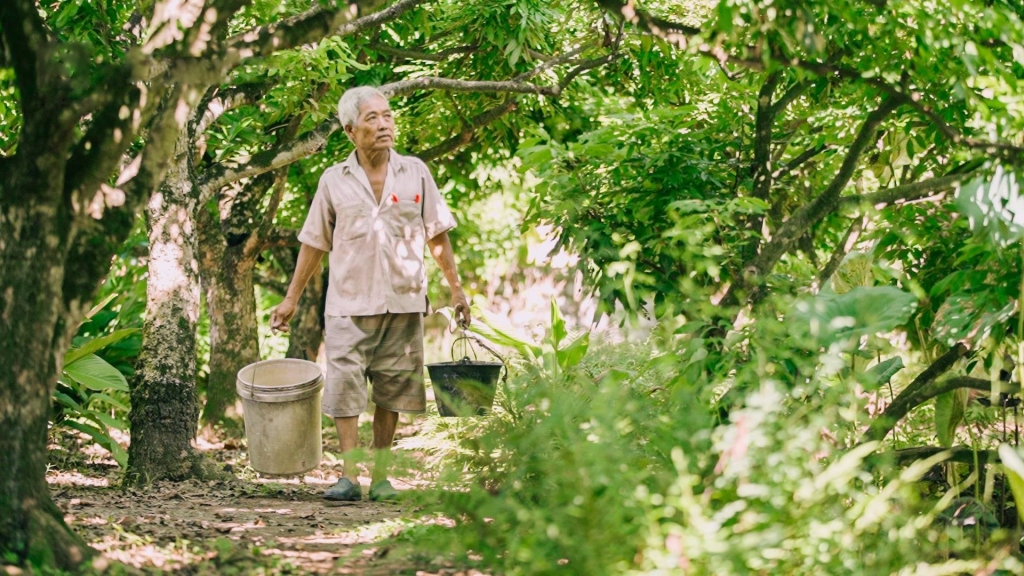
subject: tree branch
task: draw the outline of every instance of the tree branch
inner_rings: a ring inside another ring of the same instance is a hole
[[[220,116],[229,111],[242,106],[254,104],[260,100],[271,87],[270,83],[251,83],[231,87],[225,90],[219,90],[210,98],[201,103],[200,109],[204,110],[194,131],[197,136],[204,133]]]
[[[252,256],[265,249],[268,236],[272,230],[279,205],[284,195],[288,178],[288,169],[285,167],[278,170],[274,179],[271,196],[254,232],[245,248],[245,256]],[[279,142],[283,143],[293,141],[297,134],[306,115],[297,113],[290,121],[279,137]],[[317,90],[313,96],[317,101],[329,90],[329,84],[323,83]]]
[[[580,75],[585,72],[611,62],[619,56],[616,52],[602,57],[589,60],[582,62],[577,66],[568,72],[559,84],[557,96],[566,87]]]
[[[223,163],[215,165],[208,169],[199,186],[201,203],[207,201],[220,189],[229,183],[276,169],[323,150],[330,135],[341,127],[338,118],[329,118],[312,131],[308,132],[292,142],[256,154],[230,168]],[[443,78],[423,78],[386,84],[378,89],[388,97],[424,88],[471,92],[558,93],[558,87],[541,87],[530,84],[508,81],[466,81]]]
[[[286,295],[288,287],[287,282],[283,282],[278,279],[273,278],[258,270],[255,273],[254,281],[258,284],[282,296]],[[295,239],[296,245],[298,242],[295,231],[291,231],[293,239]]]
[[[810,71],[820,76],[835,76],[860,80],[879,89],[892,98],[898,99],[909,106],[923,116],[939,130],[952,143],[966,146],[973,149],[977,149],[989,154],[1010,153],[1015,156],[1024,155],[1024,147],[1007,143],[986,141],[967,137],[946,122],[930,105],[926,104],[925,94],[919,90],[908,93],[889,83],[879,76],[866,77],[857,70],[819,62],[799,60],[796,64],[797,67]]]
[[[122,82],[111,82],[106,95],[110,100],[101,110],[94,114],[88,130],[72,149],[65,167],[64,196],[69,199],[74,198],[79,205],[88,204],[89,200],[81,194],[92,194],[107,180],[121,162],[124,153],[135,139],[137,132],[141,128],[130,114],[122,114],[123,109],[133,110],[137,109],[142,92],[128,80],[127,75],[117,74]]]
[[[197,187],[200,193],[200,203],[205,203],[222,188],[232,182],[251,177],[279,168],[323,150],[326,146],[329,136],[340,127],[340,122],[335,116],[326,120],[312,130],[291,142],[256,154],[232,167],[220,163],[209,168]]]
[[[548,58],[532,70],[528,72],[521,74],[513,79],[514,82],[524,82],[536,76],[545,70],[552,68],[560,64],[567,62],[592,46],[585,43],[573,50],[552,58]]]
[[[758,93],[753,145],[754,152],[749,171],[753,181],[751,195],[756,199],[767,200],[772,185],[771,154],[772,129],[776,115],[776,109],[772,102],[776,90],[782,79],[782,71],[776,71],[767,75]],[[741,226],[754,233],[738,247],[741,262],[748,262],[756,256],[759,234],[762,229],[764,218],[761,214],[752,214],[740,219]]]
[[[936,396],[957,388],[964,387],[990,391],[992,385],[989,381],[975,378],[963,377],[936,382],[937,378],[952,368],[956,362],[968,354],[969,349],[959,342],[915,378],[893,401],[884,412],[873,420],[862,437],[861,443],[883,439],[901,419],[915,407]]]
[[[39,88],[38,65],[49,41],[45,26],[40,16],[35,2],[31,0],[3,0],[0,4],[0,28],[3,40],[9,50],[21,98],[22,114],[31,115],[32,111],[40,106],[37,99]]]
[[[862,218],[858,217],[853,222],[848,229],[827,263],[820,273],[817,282],[818,288],[825,285],[842,263],[842,261],[856,243],[858,239],[864,223]]]
[[[762,278],[769,273],[778,261],[810,227],[837,209],[840,204],[839,199],[842,191],[851,178],[863,152],[877,139],[877,131],[883,120],[902,103],[897,98],[888,98],[870,113],[862,125],[844,160],[838,171],[823,193],[793,214],[780,228],[775,235],[750,262],[742,267],[743,273],[730,287],[721,303],[728,305],[738,302],[738,294],[752,283],[760,284]],[[750,297],[753,302],[759,301],[764,295],[764,291],[759,289]]]
[[[889,205],[899,202],[906,202],[927,197],[939,192],[951,189],[970,177],[973,172],[967,172],[933,178],[919,182],[890,188],[869,194],[841,197],[840,202],[843,207],[865,205],[872,205],[878,207]]]
[[[770,148],[772,137],[772,127],[778,110],[772,102],[774,93],[782,78],[781,72],[777,71],[768,75],[759,91],[755,121],[754,146],[754,157],[750,171],[753,177],[753,187],[752,194],[755,198],[766,199],[771,186]]]
[[[318,40],[328,35],[347,36],[398,18],[402,14],[423,3],[428,0],[400,0],[385,9],[357,18],[358,14],[379,4],[379,0],[356,0],[343,8],[335,10],[328,10],[318,7],[277,24],[259,27],[234,38],[228,42],[229,48],[238,53],[242,59],[267,55],[273,52],[287,49]]]
[[[445,90],[451,92],[499,92],[556,96],[560,91],[557,86],[542,86],[516,81],[484,81],[462,80],[434,77],[421,77],[387,84],[380,87],[380,91],[389,97],[404,94],[423,89]]]
[[[466,45],[453,47],[439,51],[435,53],[430,53],[419,50],[411,50],[399,48],[395,48],[378,43],[370,43],[367,47],[372,50],[395,57],[411,60],[417,60],[437,62],[443,62],[453,55],[468,53],[477,49],[478,47],[474,45]]]
[[[877,454],[877,458],[883,459],[888,455],[894,457],[896,465],[902,466],[916,461],[925,459],[940,453],[948,451],[950,454],[946,461],[951,462],[957,462],[972,465],[976,463],[982,465],[997,463],[1001,461],[997,450],[981,450],[968,446],[959,446],[948,448],[925,446],[897,450],[887,454]]]
[[[772,117],[776,116],[788,107],[791,103],[802,95],[811,84],[808,82],[798,82],[793,85],[776,101],[771,106]]]
[[[295,247],[300,244],[297,238],[298,231],[294,229],[279,227],[273,227],[266,235],[262,243],[262,249],[266,249],[280,247]]]
[[[493,122],[516,109],[519,103],[515,97],[509,99],[500,105],[475,116],[468,122],[458,134],[424,151],[414,154],[426,163],[451,153],[472,142],[477,130]]]
[[[686,48],[687,38],[701,33],[701,29],[652,16],[645,11],[637,8],[633,0],[596,0],[598,5],[642,30],[666,41],[680,48]]]
[[[772,175],[774,181],[778,181],[807,161],[821,153],[832,148],[830,144],[823,144],[806,150],[781,167]]]
[[[169,89],[164,99],[153,98],[159,103],[146,108],[141,117],[152,117],[145,146],[137,157],[125,167],[110,194],[112,202],[103,209],[98,228],[79,231],[69,247],[66,272],[64,276],[63,297],[65,306],[80,305],[91,300],[97,288],[94,279],[102,277],[110,267],[110,255],[114,253],[130,232],[139,209],[162,179],[181,128],[175,117],[180,104],[187,98],[188,87],[177,85]]]

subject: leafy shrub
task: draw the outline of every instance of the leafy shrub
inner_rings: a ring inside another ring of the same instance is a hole
[[[993,516],[984,505],[955,488],[931,495],[919,480],[946,456],[942,455],[899,469],[877,463],[878,442],[858,444],[867,403],[863,390],[883,385],[903,363],[897,355],[871,368],[854,360],[867,353],[891,355],[885,340],[872,338],[905,322],[914,309],[912,296],[884,286],[776,304],[791,313],[750,325],[710,357],[701,322],[673,322],[642,345],[594,343],[576,366],[547,371],[543,362],[532,361],[512,379],[491,417],[433,429],[452,448],[441,462],[442,486],[437,511],[456,521],[453,530],[433,533],[452,549],[510,575],[568,571],[576,573],[815,574],[959,573],[989,565],[1017,569],[1007,530],[970,529]]]
[[[146,240],[144,227],[138,227],[113,262],[111,271],[98,296],[96,305],[88,312],[73,341],[73,347],[66,353],[62,364],[63,369],[54,393],[52,427],[58,429],[65,427],[77,430],[108,451],[123,469],[127,464],[127,453],[111,436],[111,429],[128,430],[129,394],[127,379],[134,373],[134,363],[141,347],[141,327],[146,295],[145,270],[136,259]]]

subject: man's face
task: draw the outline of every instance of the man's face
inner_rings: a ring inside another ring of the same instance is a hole
[[[394,123],[391,109],[386,101],[382,98],[376,96],[366,100],[361,104],[357,121],[355,125],[346,126],[345,130],[355,145],[357,149],[370,150],[388,149],[392,147],[394,136]]]

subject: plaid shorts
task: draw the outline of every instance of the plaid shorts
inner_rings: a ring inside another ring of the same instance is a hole
[[[378,406],[395,412],[418,413],[424,412],[426,403],[423,379],[423,313],[385,314],[367,316],[327,316],[325,345],[327,358],[327,375],[322,401],[322,412],[331,417],[351,417],[360,415],[367,407],[367,376],[373,387],[373,402]]]

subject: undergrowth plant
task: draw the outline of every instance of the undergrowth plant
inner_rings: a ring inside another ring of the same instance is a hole
[[[895,466],[881,442],[862,440],[870,394],[888,383],[904,363],[889,339],[877,337],[904,324],[915,309],[916,298],[893,287],[859,287],[840,294],[832,292],[771,303],[781,314],[744,326],[718,344],[705,337],[709,327],[683,317],[666,323],[641,345],[593,343],[575,365],[546,371],[536,355],[524,355],[491,416],[432,427],[423,435],[449,447],[436,461],[442,484],[435,511],[455,520],[454,529],[430,531],[438,545],[506,574],[571,573],[817,574],[961,573],[992,566],[1019,570],[1012,527],[970,528],[991,517],[978,498],[963,499],[969,484],[935,490],[927,477],[950,455],[941,452],[905,467]]]

